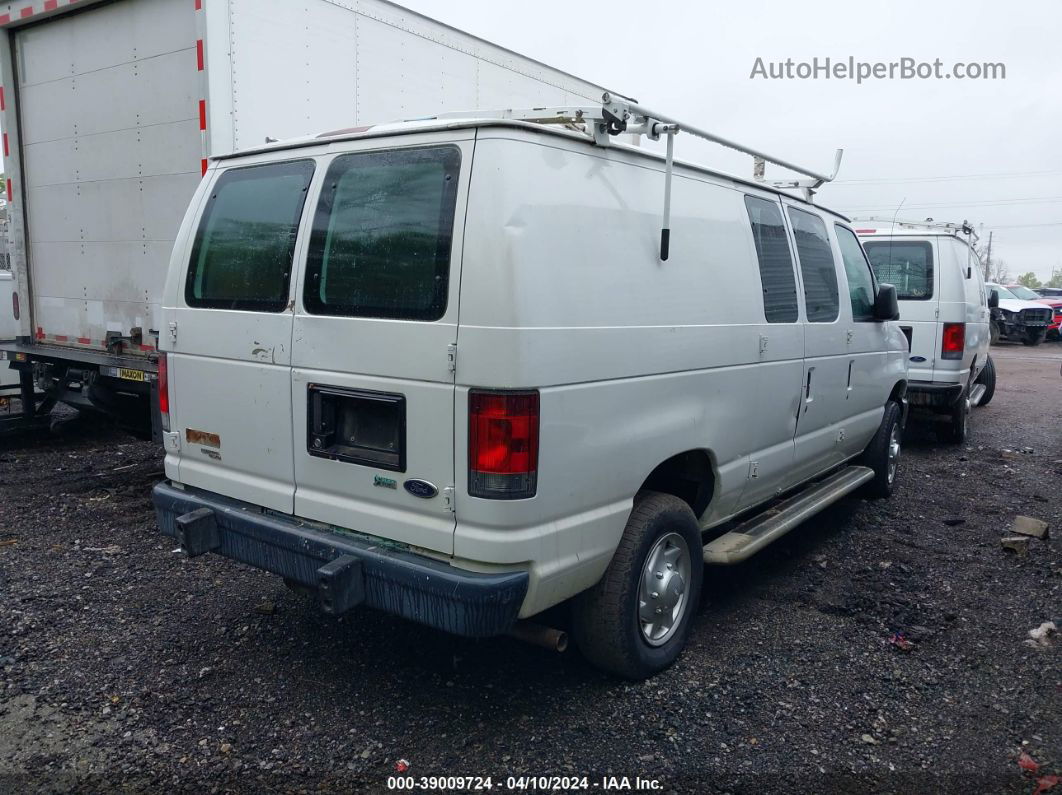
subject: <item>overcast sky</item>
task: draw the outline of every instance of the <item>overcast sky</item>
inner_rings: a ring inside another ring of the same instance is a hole
[[[891,216],[902,201],[899,218],[965,220],[994,231],[993,254],[1006,260],[1012,277],[1030,270],[1046,280],[1053,267],[1062,267],[1062,3],[1057,0],[948,0],[862,4],[826,0],[795,3],[670,1],[649,3],[540,0],[531,3],[494,0],[398,0],[402,5],[637,99],[652,108],[813,169],[829,172],[835,148],[846,149],[838,182],[822,188],[819,202],[850,214]],[[995,80],[930,79],[869,81],[749,79],[755,62],[808,61],[814,58],[893,62],[905,57],[930,62],[939,57],[946,72],[956,62],[1003,63],[1007,77]],[[752,161],[731,152],[680,136],[677,155],[748,176]],[[785,174],[768,166],[768,177]]]

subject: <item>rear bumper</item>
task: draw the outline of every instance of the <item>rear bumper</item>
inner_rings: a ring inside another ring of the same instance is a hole
[[[296,519],[264,513],[255,506],[201,490],[176,488],[167,481],[156,485],[152,494],[161,533],[177,538],[179,519],[196,511],[199,518],[206,517],[206,531],[195,534],[198,541],[184,544],[191,555],[210,551],[273,573],[318,591],[328,612],[338,613],[356,604],[363,604],[461,636],[486,637],[503,633],[513,625],[528,588],[527,572],[481,573],[467,571],[403,550],[373,544],[369,539],[347,536],[309,526]],[[338,610],[323,598],[325,590],[340,589]],[[184,518],[180,529],[188,542],[188,518]],[[339,578],[335,577],[337,565],[344,570]]]
[[[909,403],[913,407],[950,407],[958,401],[964,391],[964,383],[947,383],[920,381],[909,381],[907,394]]]

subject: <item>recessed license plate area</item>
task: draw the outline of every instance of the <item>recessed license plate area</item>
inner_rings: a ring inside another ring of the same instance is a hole
[[[404,395],[309,384],[308,389],[308,429],[307,450],[310,455],[404,473],[406,466],[405,455],[406,407]]]

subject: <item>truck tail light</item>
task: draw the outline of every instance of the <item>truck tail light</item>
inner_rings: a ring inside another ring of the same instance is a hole
[[[943,328],[943,340],[942,345],[941,358],[947,360],[957,360],[962,358],[965,344],[965,323],[944,323]]]
[[[169,407],[168,390],[168,354],[162,353],[158,359],[157,382],[158,400],[161,417],[161,422],[163,430],[170,431]]]
[[[469,395],[469,495],[491,499],[525,499],[535,496],[537,485],[537,463],[539,439],[539,392],[503,392],[472,390]]]
[[[20,312],[19,297],[17,292],[12,292],[12,308],[13,316],[15,320],[20,320]]]

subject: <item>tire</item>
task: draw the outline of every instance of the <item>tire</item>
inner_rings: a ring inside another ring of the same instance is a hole
[[[1047,333],[1038,331],[1036,332],[1030,332],[1025,336],[1022,339],[1023,344],[1027,346],[1039,346],[1044,340]]]
[[[890,400],[886,405],[882,421],[877,432],[862,454],[858,464],[871,468],[874,472],[875,477],[864,486],[864,492],[871,497],[886,498],[892,494],[898,472],[898,465],[902,448],[902,410],[900,404]]]
[[[966,441],[968,434],[969,418],[970,414],[969,387],[967,387],[953,406],[948,416],[947,422],[939,427],[938,432],[939,437],[944,441],[955,444],[961,444]]]
[[[677,659],[685,645],[699,601],[703,572],[701,532],[696,518],[687,503],[674,496],[657,492],[643,492],[636,502],[614,556],[601,581],[575,598],[573,606],[573,635],[584,657],[597,668],[627,679],[642,680],[668,667]],[[657,557],[658,562],[673,569],[661,569],[658,578],[669,571],[666,582],[674,585],[663,593],[666,601],[675,600],[678,589],[682,592],[673,608],[674,621],[668,631],[666,622],[643,629],[643,596],[653,580],[644,580],[651,554],[660,551],[666,554]],[[688,556],[684,571],[680,557],[682,543]],[[665,562],[673,552],[672,563]]]
[[[986,390],[978,405],[980,407],[986,406],[991,400],[994,395],[996,384],[996,373],[993,360],[989,356],[977,379],[977,383],[984,385]]]
[[[999,328],[997,323],[993,321],[990,325],[990,345],[996,345],[999,341],[1000,337],[1000,333]]]

